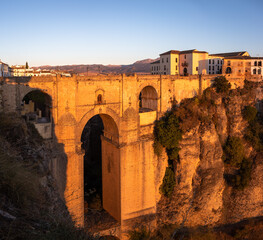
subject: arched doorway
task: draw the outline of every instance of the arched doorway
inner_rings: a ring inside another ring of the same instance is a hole
[[[226,70],[226,74],[231,74],[232,73],[232,69],[229,67],[227,67]]]
[[[188,74],[187,68],[184,68],[183,70],[184,76],[187,76]]]
[[[154,87],[150,86],[145,86],[141,91],[139,95],[139,112],[143,112],[156,111],[158,110],[158,96],[157,92]]]
[[[112,117],[106,114],[98,114],[89,119],[82,132],[81,138],[82,148],[85,152],[84,159],[84,200],[85,204],[86,226],[91,228],[98,224],[102,225],[110,222],[113,225],[116,221],[113,219],[120,220],[120,172],[119,159],[120,155],[118,146],[119,142],[119,136],[117,124],[115,122]]]
[[[51,111],[52,105],[52,101],[51,97],[47,94],[39,90],[34,90],[26,94],[22,100],[21,109],[21,115],[28,121],[33,123],[41,136],[45,139],[51,138],[52,136],[52,116]]]

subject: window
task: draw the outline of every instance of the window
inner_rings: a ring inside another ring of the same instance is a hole
[[[256,69],[253,69],[253,74],[256,74]]]
[[[214,60],[212,60],[212,64],[214,64]]]
[[[227,66],[230,66],[231,65],[231,61],[227,61]]]
[[[258,69],[258,74],[261,74],[261,69]]]
[[[209,64],[211,64],[211,59],[209,59]]]
[[[210,74],[211,74],[210,70],[209,73]]]
[[[167,59],[167,64],[168,62],[168,57]]]
[[[166,65],[164,65],[164,70],[166,70]]]
[[[223,60],[221,60],[221,64],[223,64]]]
[[[214,71],[214,66],[212,66],[212,70]]]
[[[217,70],[219,70],[219,66],[217,66]]]
[[[219,65],[219,61],[218,59],[218,63]]]
[[[162,57],[162,62],[163,64],[164,60]]]
[[[262,66],[262,62],[260,60],[258,63],[258,66]]]
[[[211,70],[211,66],[209,66],[209,72]]]
[[[177,64],[178,60],[176,57],[176,60],[175,58]]]
[[[97,97],[97,103],[100,104],[102,103],[102,95],[100,93]]]
[[[186,55],[184,55],[184,59],[186,59]]]
[[[257,61],[255,61],[254,64],[254,66],[257,66]]]
[[[176,71],[178,69],[176,64]]]
[[[196,71],[198,71],[198,67],[196,67]]]

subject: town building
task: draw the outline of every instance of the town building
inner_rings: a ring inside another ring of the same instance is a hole
[[[174,75],[179,74],[179,54],[180,52],[176,50],[173,50],[160,54],[159,72],[162,74],[167,75]]]
[[[251,57],[250,64],[251,62],[250,67],[250,71],[251,75],[259,75],[263,76],[263,57],[253,57],[252,59]]]
[[[204,51],[199,51],[195,49],[191,50],[183,51],[181,51],[179,55],[180,55],[180,60],[179,58],[180,63],[180,67],[179,71],[180,75],[186,75],[205,74],[204,70],[206,70],[206,61],[208,58],[208,53]]]
[[[238,76],[259,75],[263,76],[263,57],[251,57],[247,51],[233,52],[224,53],[210,54],[204,51],[199,51],[195,49],[185,51],[171,50],[167,52],[160,54],[160,60],[151,63],[151,73],[154,75],[158,74],[165,75],[192,75],[201,74],[205,75],[220,74],[230,74]]]
[[[10,74],[10,69],[8,65],[9,64],[3,63],[0,59],[0,77],[8,77],[12,74]]]

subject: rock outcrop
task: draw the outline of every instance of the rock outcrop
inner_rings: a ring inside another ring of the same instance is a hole
[[[215,225],[238,222],[246,218],[258,217],[263,215],[263,159],[262,155],[254,150],[251,145],[245,140],[244,135],[249,123],[242,117],[242,111],[246,105],[256,105],[256,101],[258,101],[257,90],[260,86],[256,85],[247,89],[240,89],[232,90],[228,96],[223,96],[214,92],[210,100],[212,100],[210,105],[200,106],[200,110],[205,117],[200,118],[193,128],[184,131],[182,140],[180,142],[179,160],[177,163],[175,174],[177,182],[172,198],[168,198],[162,197],[158,205],[158,220],[160,225],[165,224],[178,224],[182,226]],[[246,188],[242,190],[238,190],[226,182],[225,174],[231,172],[237,172],[238,169],[229,168],[222,160],[224,144],[229,136],[241,138],[245,148],[245,156],[253,161],[252,165],[251,178]]]

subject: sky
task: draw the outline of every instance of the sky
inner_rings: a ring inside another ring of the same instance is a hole
[[[10,1],[0,0],[0,7],[1,11],[0,18],[0,59],[10,65],[23,64],[27,61],[30,66],[50,65],[83,64],[131,64],[138,60],[149,59],[156,59],[160,53],[171,50],[183,50],[196,49],[213,53],[247,50],[253,56],[263,56],[263,0],[220,0],[216,1],[200,0],[74,0],[14,0]]]

